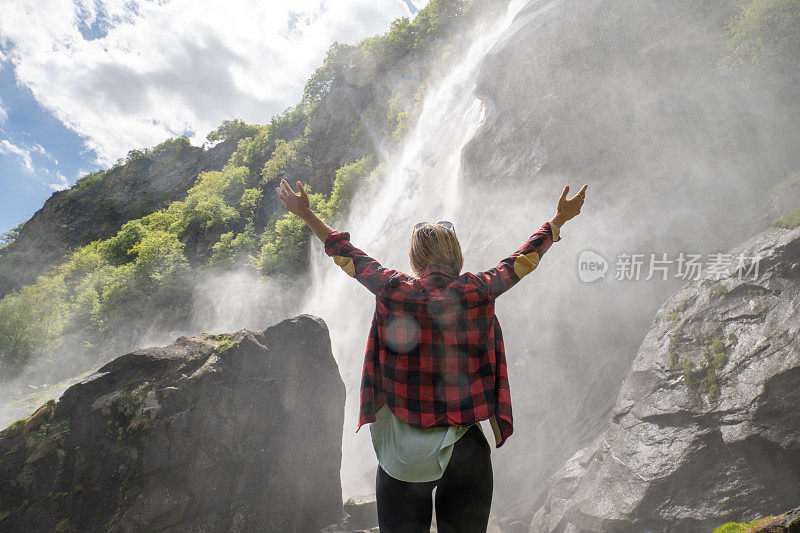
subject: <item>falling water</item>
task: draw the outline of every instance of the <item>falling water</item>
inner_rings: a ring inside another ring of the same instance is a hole
[[[387,157],[385,174],[379,193],[367,198],[363,195],[355,199],[348,219],[337,230],[351,232],[351,242],[386,266],[408,272],[408,241],[413,224],[419,221],[451,220],[459,231],[462,197],[460,180],[461,152],[478,130],[484,117],[484,104],[475,96],[476,79],[481,61],[511,26],[515,16],[529,1],[515,0],[510,3],[506,15],[495,21],[473,41],[466,54],[439,83],[433,86],[425,97],[418,121],[398,153]],[[374,309],[374,297],[363,287],[343,273],[321,250],[316,240],[311,249],[313,282],[299,311],[323,317],[329,328],[335,357],[346,386],[347,394],[342,452],[342,482],[344,496],[373,492],[376,463],[367,425],[355,434],[358,416],[360,379],[369,326]],[[469,241],[462,236],[462,247],[467,248]],[[535,2],[543,4],[542,10],[548,9],[549,3]]]

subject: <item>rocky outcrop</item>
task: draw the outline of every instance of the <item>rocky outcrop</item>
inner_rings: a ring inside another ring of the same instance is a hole
[[[345,389],[332,355],[327,327],[321,319],[301,314],[258,332],[243,330],[231,334],[182,336],[169,346],[143,349],[118,357],[25,420],[19,421],[0,433],[0,531],[316,531],[342,519],[340,472]]]
[[[220,170],[229,159],[236,147],[236,141],[225,141],[207,150],[193,146],[177,144],[151,157],[143,157],[107,171],[99,180],[83,188],[75,186],[69,189],[55,192],[22,228],[18,239],[5,250],[0,258],[0,297],[13,290],[30,283],[60,261],[69,248],[84,245],[94,240],[112,237],[125,222],[149,213],[173,201],[183,199],[199,173],[210,170]]]
[[[800,227],[793,230],[769,230],[731,250],[732,268],[718,279],[702,279],[685,284],[659,310],[621,388],[608,429],[587,448],[578,452],[551,478],[537,505],[530,531],[708,531],[726,521],[748,521],[795,507],[800,499],[800,295]],[[746,260],[737,267],[740,255]]]
[[[792,510],[772,518],[768,518],[758,522],[758,526],[752,530],[752,533],[796,533],[800,532],[800,507]]]

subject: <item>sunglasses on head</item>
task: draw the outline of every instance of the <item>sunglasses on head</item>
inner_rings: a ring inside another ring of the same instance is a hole
[[[435,224],[437,224],[441,225],[450,230],[454,231],[454,226],[451,222],[442,220],[444,221],[439,221]],[[418,222],[414,227],[414,229],[416,229],[423,226],[427,224],[429,224],[429,222]]]

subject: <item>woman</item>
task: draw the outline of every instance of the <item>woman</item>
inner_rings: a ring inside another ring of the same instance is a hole
[[[552,243],[560,239],[559,230],[564,223],[579,214],[585,197],[586,185],[571,200],[566,198],[570,186],[565,186],[557,204],[556,213],[516,251],[485,272],[460,274],[463,258],[453,224],[444,220],[434,224],[422,222],[414,226],[408,255],[415,277],[387,268],[350,243],[349,233],[334,231],[312,211],[303,184],[298,180],[298,194],[283,179],[277,190],[285,209],[303,218],[324,245],[325,252],[348,274],[376,295],[376,307],[370,330],[362,374],[358,431],[363,424],[368,423],[379,464],[376,475],[376,494],[380,532],[429,532],[431,524],[433,487],[437,487],[435,502],[438,532],[486,532],[493,488],[490,448],[478,421],[489,420],[498,449],[514,431],[502,332],[494,312],[494,300],[533,270]]]

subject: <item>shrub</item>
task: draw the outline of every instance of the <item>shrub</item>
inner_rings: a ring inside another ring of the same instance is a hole
[[[256,136],[260,129],[260,126],[249,125],[238,118],[233,120],[224,120],[218,128],[207,135],[207,140],[211,142],[221,141],[233,139],[237,141],[244,138]]]
[[[71,202],[77,202],[101,196],[104,189],[104,179],[106,171],[100,170],[88,174],[79,179],[67,190],[67,200]]]
[[[120,214],[119,207],[118,203],[112,199],[108,198],[102,200],[98,203],[96,212],[98,216],[102,217],[110,221],[114,221],[118,218]]]
[[[18,483],[25,489],[29,487],[35,478],[36,468],[35,466],[27,462],[23,467],[20,473],[17,478]]]
[[[135,259],[135,255],[131,254],[134,248],[144,237],[148,232],[140,220],[133,220],[124,224],[115,236],[103,241],[99,246],[99,250],[104,260],[112,265],[121,265],[129,262]]]

